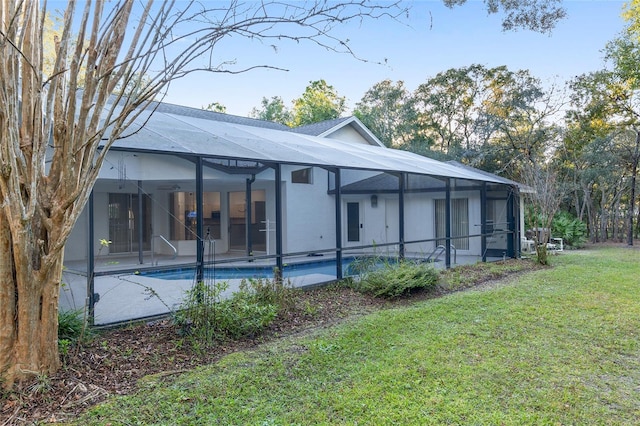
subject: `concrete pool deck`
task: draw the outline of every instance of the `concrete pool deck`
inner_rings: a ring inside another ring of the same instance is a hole
[[[168,314],[180,306],[187,290],[191,289],[195,281],[195,277],[187,279],[166,279],[138,274],[134,269],[140,269],[164,267],[187,268],[192,267],[192,257],[180,259],[161,259],[158,266],[140,265],[137,258],[127,257],[119,257],[116,263],[113,256],[100,262],[96,262],[96,272],[100,274],[94,278],[94,291],[99,298],[94,307],[94,324],[99,326],[120,323]],[[87,303],[87,280],[86,267],[81,269],[81,265],[69,265],[63,273],[63,283],[60,296],[60,310],[83,309]],[[296,288],[319,285],[336,281],[336,274],[313,273],[286,278],[287,273],[285,268],[285,278]],[[275,259],[257,259],[252,262],[240,260],[234,261],[232,256],[217,256],[219,260],[223,260],[228,263],[215,264],[217,268],[269,267],[275,265]],[[287,258],[286,265],[298,265],[305,262],[334,262],[336,256],[326,255],[321,257],[314,257],[303,256]],[[222,296],[227,296],[238,290],[242,279],[207,279],[208,283],[225,281],[229,286]],[[477,256],[458,256],[456,265],[478,263],[481,259]],[[444,262],[437,262],[433,265],[438,268],[444,268]],[[128,268],[133,271],[117,273]],[[500,260],[495,257],[490,260]]]

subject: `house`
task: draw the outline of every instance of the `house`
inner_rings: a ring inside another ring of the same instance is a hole
[[[179,305],[184,292],[197,280],[218,280],[236,283],[243,278],[273,276],[273,269],[299,287],[337,280],[351,273],[349,263],[360,256],[373,256],[410,258],[448,267],[458,263],[517,257],[522,226],[519,184],[457,163],[444,163],[404,151],[386,148],[355,116],[292,129],[279,124],[167,104],[158,104],[153,112],[140,116],[126,136],[110,149],[91,198],[67,243],[61,306],[68,309],[86,303],[95,324],[106,324],[163,314]]]

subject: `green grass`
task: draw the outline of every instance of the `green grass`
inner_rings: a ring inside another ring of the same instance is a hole
[[[215,365],[202,368],[167,382],[151,377],[144,380],[137,395],[114,398],[88,412],[77,424],[235,424],[239,425],[378,424],[567,425],[571,424],[606,425],[636,424],[640,415],[640,250],[602,249],[594,251],[566,253],[551,260],[555,267],[518,276],[512,284],[489,290],[459,292],[406,307],[381,311],[307,337],[279,341],[255,351],[229,355]]]

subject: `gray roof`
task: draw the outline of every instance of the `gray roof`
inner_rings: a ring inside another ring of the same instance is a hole
[[[344,122],[350,120],[351,117],[343,117],[330,120],[328,120],[303,126],[296,127],[291,129],[292,132],[304,134],[308,135],[319,136],[332,129],[338,126]]]
[[[256,119],[238,116],[201,109],[165,103],[155,103],[150,106],[150,110],[155,108],[156,112],[172,114],[215,121],[239,124],[256,127],[274,129],[288,131],[293,130],[284,124]]]
[[[115,142],[111,149],[155,153],[192,155],[205,157],[246,160],[271,163],[309,165],[390,172],[402,172],[499,183],[504,183],[502,178],[489,176],[470,170],[441,162],[408,152],[376,146],[354,143],[291,132],[280,128],[277,124],[190,108],[161,104],[154,111],[148,110],[143,112],[125,134],[129,136]]]

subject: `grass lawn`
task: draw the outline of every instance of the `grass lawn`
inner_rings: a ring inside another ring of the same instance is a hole
[[[507,284],[466,291],[368,315],[333,328],[263,346],[260,350],[231,354],[216,364],[179,376],[146,378],[135,395],[114,398],[88,412],[77,424],[243,424],[257,425],[328,424],[369,425],[408,424],[541,425],[572,424],[605,425],[637,424],[640,414],[640,249],[606,248],[566,253],[551,259],[555,268],[520,275]]]

